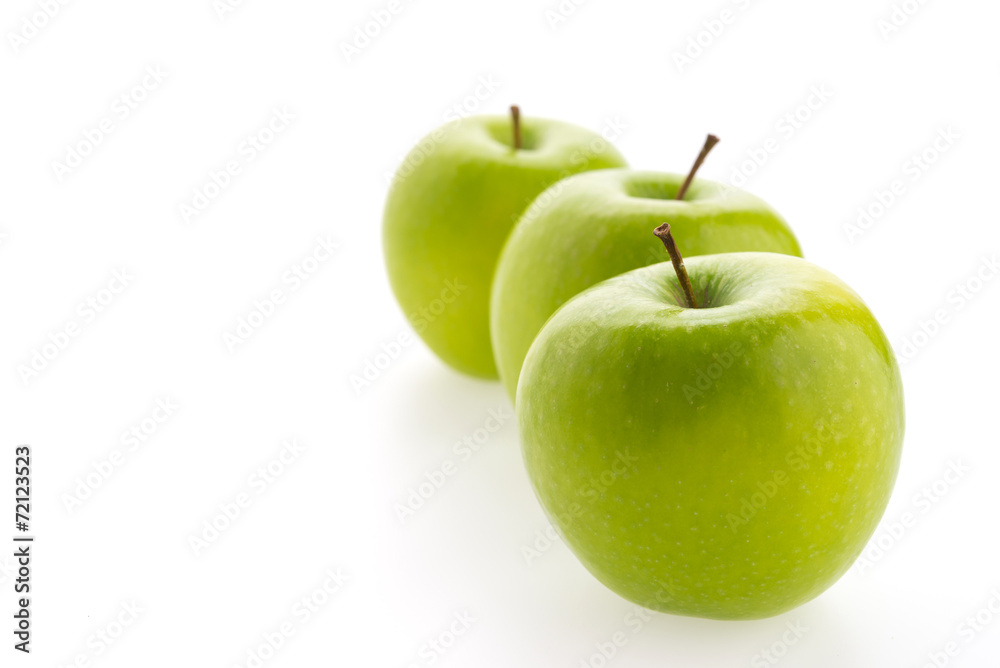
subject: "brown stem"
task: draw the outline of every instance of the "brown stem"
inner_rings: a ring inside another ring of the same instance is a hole
[[[677,194],[675,199],[679,200],[683,200],[685,194],[699,169],[710,151],[720,140],[716,135],[709,134],[702,149]]]
[[[684,293],[686,304],[689,308],[698,308],[690,278],[684,265],[683,258],[678,250],[669,224],[665,223],[654,229],[654,235],[660,238],[664,245],[671,259],[674,268]]]
[[[513,129],[514,148],[519,151],[523,146],[521,125],[520,112],[520,108],[516,105],[511,105],[510,110],[512,119]]]

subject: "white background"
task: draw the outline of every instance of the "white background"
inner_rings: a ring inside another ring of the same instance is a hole
[[[294,632],[265,666],[597,666],[769,666],[765,648],[784,666],[919,666],[954,641],[954,666],[997,666],[1000,645],[1000,567],[997,413],[997,287],[987,264],[1000,247],[1000,226],[995,209],[1000,7],[986,0],[916,4],[890,35],[878,26],[894,12],[890,0],[657,2],[590,0],[553,26],[553,2],[410,0],[350,63],[341,48],[388,2],[247,1],[222,14],[211,0],[146,3],[106,0],[65,3],[46,21],[33,0],[7,0],[0,15],[0,234],[0,433],[3,506],[13,506],[13,447],[33,445],[33,653],[27,658],[13,649],[11,556],[0,557],[2,665],[145,666],[244,666],[264,637],[288,622]],[[389,290],[381,256],[380,225],[387,180],[407,150],[475,92],[484,76],[498,89],[466,104],[469,111],[501,113],[514,101],[528,114],[564,119],[599,131],[611,120],[628,126],[616,142],[634,167],[684,172],[709,131],[723,137],[701,176],[739,183],[769,201],[792,222],[808,258],[841,276],[865,297],[900,354],[906,391],[908,430],[897,488],[868,559],[818,599],[778,618],[734,624],[654,614],[638,629],[634,608],[593,579],[562,544],[539,541],[548,526],[525,478],[510,404],[499,384],[474,381],[446,369],[420,342],[408,346],[360,393],[350,380],[408,327]],[[450,459],[458,472],[403,524],[393,507]],[[287,299],[232,353],[223,339],[275,288]],[[242,169],[203,212],[186,222],[180,211],[230,159]],[[243,492],[252,502],[197,556],[189,541]],[[250,478],[293,437],[304,450],[259,494]],[[281,276],[310,257],[320,236],[340,246],[296,291]],[[350,579],[303,623],[292,607],[338,570]],[[133,452],[119,440],[166,399],[179,407]],[[54,167],[107,117],[114,130],[61,180]],[[240,147],[283,107],[295,117],[251,162]],[[18,369],[72,322],[80,333],[27,381]],[[473,457],[463,462],[452,446],[485,425],[491,409],[509,417]],[[111,476],[71,510],[65,499],[117,449],[123,453]],[[897,179],[905,190],[858,236],[847,229]],[[141,610],[109,647],[98,639],[134,600]],[[441,655],[430,648],[464,614],[475,619]],[[88,322],[78,304],[112,296],[103,312]],[[132,279],[119,294],[101,293],[122,267]],[[992,622],[970,636],[963,622],[983,609]],[[609,662],[597,653],[621,632],[626,640]],[[913,174],[911,158],[927,150],[935,162]],[[686,65],[676,61],[694,39],[705,45]],[[3,555],[11,554],[12,521],[0,528]],[[744,162],[773,139],[763,167]],[[144,98],[121,119],[122,94]],[[958,134],[942,153],[933,149],[936,135]],[[165,75],[158,84],[143,73],[158,66]],[[941,483],[953,463],[966,471]]]

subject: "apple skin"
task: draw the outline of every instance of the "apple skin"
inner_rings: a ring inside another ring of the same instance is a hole
[[[581,171],[622,166],[626,162],[612,144],[592,131],[559,121],[528,117],[522,119],[522,150],[513,149],[512,119],[501,116],[477,116],[444,125],[419,143],[396,175],[384,210],[383,237],[385,259],[392,288],[412,327],[440,358],[460,372],[484,378],[497,378],[489,332],[489,295],[497,257],[512,227],[529,204],[552,183]]]
[[[883,331],[860,297],[832,274],[799,258],[769,253],[737,253],[684,259],[696,293],[710,308],[684,309],[679,284],[670,263],[641,268],[599,284],[572,299],[546,324],[525,359],[516,408],[526,467],[536,493],[550,520],[582,563],[606,586],[634,603],[662,612],[718,619],[751,619],[777,615],[809,601],[834,583],[858,557],[886,508],[898,469],[904,430],[903,392],[897,361]]]
[[[684,175],[616,169],[579,175],[554,185],[528,209],[507,241],[498,264],[491,304],[491,337],[500,377],[513,400],[524,357],[541,327],[557,308],[581,291],[601,281],[636,268],[665,261],[665,251],[650,243],[651,230],[667,221],[685,257],[738,251],[766,251],[801,256],[801,249],[793,233],[781,216],[763,201],[747,192],[706,180],[694,180],[682,201],[674,200]]]

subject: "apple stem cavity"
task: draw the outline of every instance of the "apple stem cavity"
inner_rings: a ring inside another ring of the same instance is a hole
[[[521,119],[520,108],[516,105],[511,105],[510,110],[512,119],[513,131],[513,143],[515,150],[520,150],[523,146],[523,142],[521,126]]]
[[[707,137],[703,147],[692,167],[677,193],[675,200],[683,200],[686,193],[697,172],[711,150],[721,140],[716,136],[710,133]]]
[[[681,255],[671,232],[671,227],[667,222],[654,229],[654,235],[661,239],[671,259],[675,271],[683,291],[687,308],[698,308],[692,285]]]

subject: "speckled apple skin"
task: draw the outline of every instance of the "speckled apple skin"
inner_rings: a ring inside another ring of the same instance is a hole
[[[528,353],[518,389],[517,413],[527,471],[545,511],[578,558],[601,582],[628,600],[657,611],[719,619],[751,619],[777,615],[811,600],[833,584],[854,562],[875,529],[887,505],[899,466],[904,430],[903,391],[897,361],[881,327],[858,295],[832,274],[799,258],[769,253],[737,253],[685,259],[696,292],[710,308],[684,309],[678,281],[669,262],[634,270],[593,287],[571,300],[546,324]]]

